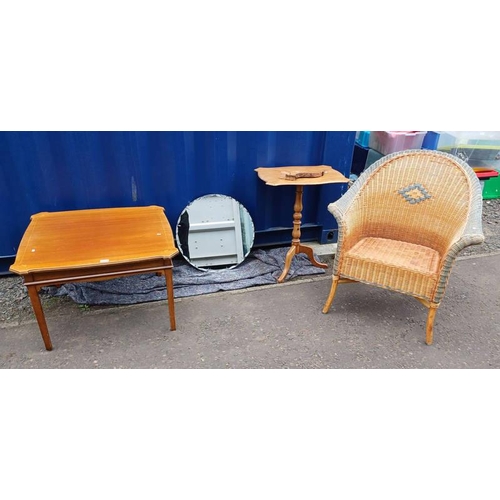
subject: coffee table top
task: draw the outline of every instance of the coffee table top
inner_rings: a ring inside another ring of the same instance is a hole
[[[170,225],[161,206],[149,206],[147,207],[136,207],[82,210],[57,212],[44,212],[33,215],[21,242],[14,264],[9,268],[13,273],[24,274],[36,271],[67,269],[124,263],[144,260],[157,257],[171,258],[178,253]]]
[[[264,181],[267,185],[275,186],[288,185],[318,185],[332,183],[347,183],[349,180],[338,171],[334,170],[331,166],[325,165],[316,165],[314,166],[295,166],[261,167],[255,169],[260,179]],[[293,175],[298,173],[309,173],[313,174],[318,173],[323,173],[320,177],[300,177],[294,180],[283,178],[285,173]]]

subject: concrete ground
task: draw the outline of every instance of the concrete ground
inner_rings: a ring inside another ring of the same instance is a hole
[[[0,328],[0,368],[500,368],[500,254],[478,257],[467,257],[456,262],[444,299],[436,316],[433,346],[424,343],[427,310],[414,298],[361,284],[341,284],[329,314],[320,313],[330,287],[330,274],[273,285],[179,299],[175,300],[177,331],[169,331],[167,306],[165,301],[129,306],[89,309],[74,306],[45,312],[54,348],[50,353],[45,349],[35,320]]]

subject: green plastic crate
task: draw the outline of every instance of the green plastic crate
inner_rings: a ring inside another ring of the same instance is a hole
[[[483,199],[495,199],[500,198],[500,176],[496,176],[484,181],[483,194]]]

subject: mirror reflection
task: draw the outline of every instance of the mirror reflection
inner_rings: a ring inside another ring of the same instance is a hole
[[[176,228],[176,238],[179,250],[186,260],[195,267],[202,270],[232,268],[243,262],[250,252],[254,239],[254,225],[250,215],[246,208],[234,198],[218,194],[209,194],[196,199],[183,210],[179,218]]]

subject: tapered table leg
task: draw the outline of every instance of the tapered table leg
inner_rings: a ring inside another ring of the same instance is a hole
[[[297,249],[296,254],[301,253],[305,253],[309,259],[313,266],[326,269],[328,266],[327,264],[317,261],[314,256],[313,250],[311,247],[300,244]]]
[[[50,351],[53,349],[46,322],[42,306],[38,292],[37,286],[27,286],[28,294],[30,298],[31,302],[39,327],[45,346],[46,350]]]
[[[288,251],[286,255],[284,268],[282,273],[278,279],[277,281],[281,284],[284,280],[289,271],[291,264],[291,262],[293,258],[296,253],[297,246],[293,245],[292,245],[290,249]]]
[[[174,303],[173,278],[173,272],[172,268],[167,268],[169,269],[165,269],[165,273],[167,293],[167,298],[169,310],[170,326],[170,330],[172,331],[176,330],[175,310]]]

